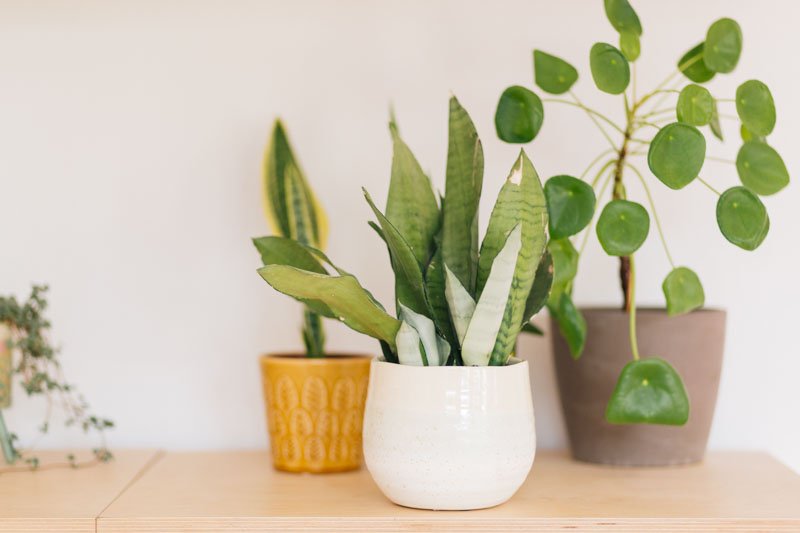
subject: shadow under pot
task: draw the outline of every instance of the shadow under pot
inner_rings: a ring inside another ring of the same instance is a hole
[[[551,319],[553,351],[561,403],[573,457],[578,460],[596,463],[631,466],[664,466],[698,462],[704,457],[717,397],[724,347],[726,312],[719,310],[700,310],[670,318],[663,309],[640,309],[637,313],[637,331],[639,350],[643,357],[657,356],[665,360],[675,368],[682,378],[690,401],[689,420],[684,426],[638,424],[634,425],[614,425],[605,420],[605,410],[622,368],[633,359],[629,341],[628,314],[619,309],[587,308],[581,310],[587,322],[587,337],[585,349],[580,359],[574,361],[555,321]]]
[[[282,471],[319,473],[338,472],[359,469],[362,462],[362,425],[371,356],[332,354],[312,359],[302,354],[271,354],[260,357],[263,390],[266,407],[268,428],[274,467]]]
[[[438,510],[468,510],[496,506],[510,499],[525,480],[533,463],[535,451],[534,415],[527,362],[515,361],[506,366],[461,367],[457,366],[427,367],[401,365],[375,360],[372,365],[364,425],[364,454],[367,468],[381,491],[394,503],[408,507]]]

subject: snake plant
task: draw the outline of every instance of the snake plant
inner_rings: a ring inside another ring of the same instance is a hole
[[[278,236],[293,239],[302,244],[323,249],[327,236],[327,219],[324,211],[317,200],[302,171],[291,147],[285,128],[280,120],[276,120],[265,155],[263,167],[263,195],[265,210],[272,229]],[[304,311],[304,321],[302,334],[307,356],[312,357],[324,356],[325,337],[320,315],[308,306]],[[275,239],[271,237],[263,237],[252,241],[262,257],[263,264],[269,264],[275,260],[271,255],[280,251],[270,244]]]
[[[751,79],[739,85],[734,98],[718,98],[702,85],[735,69],[742,49],[742,28],[730,18],[719,19],[710,26],[703,40],[678,59],[673,73],[647,93],[637,91],[636,68],[641,49],[642,23],[628,0],[604,0],[605,14],[619,37],[619,48],[604,42],[594,44],[588,54],[589,69],[596,88],[605,93],[618,96],[625,108],[622,124],[585,105],[571,89],[578,80],[578,70],[565,60],[537,49],[533,53],[534,81],[542,91],[559,97],[543,99],[527,87],[511,86],[501,95],[494,120],[499,138],[510,143],[526,143],[534,139],[543,125],[544,103],[563,104],[583,110],[606,139],[610,147],[595,158],[578,178],[565,175],[549,178],[544,187],[549,213],[550,249],[555,265],[555,283],[547,305],[576,360],[580,357],[586,340],[586,323],[572,300],[572,288],[580,257],[591,231],[586,229],[578,250],[569,239],[589,227],[610,185],[612,193],[597,217],[596,235],[605,253],[618,258],[624,310],[628,313],[632,360],[622,371],[605,413],[608,421],[616,423],[653,423],[682,425],[688,420],[689,403],[681,378],[672,366],[658,357],[640,358],[637,340],[634,255],[650,233],[650,215],[653,219],[670,267],[662,285],[669,316],[687,313],[704,305],[705,295],[698,274],[672,259],[649,187],[654,182],[676,191],[696,182],[717,197],[716,220],[724,239],[749,252],[757,248],[767,235],[771,223],[761,197],[775,194],[786,186],[790,179],[782,158],[766,141],[776,124],[776,109],[771,92],[763,82]],[[705,127],[718,141],[723,141],[723,120],[736,122],[743,142],[734,161],[708,155],[706,137],[699,127]],[[642,185],[649,208],[629,199],[625,184],[630,175]],[[726,172],[720,164],[735,167],[741,182],[720,192]],[[652,177],[639,168],[639,158],[645,158]]]
[[[454,96],[449,107],[449,143],[444,194],[439,201],[430,180],[400,135],[393,119],[390,124],[393,152],[390,186],[385,211],[381,212],[365,189],[364,196],[377,221],[370,224],[387,246],[394,275],[396,317],[391,315],[351,274],[333,264],[326,255],[309,243],[283,236],[258,239],[265,265],[257,271],[273,288],[306,304],[312,312],[341,321],[356,331],[378,339],[388,362],[421,366],[463,365],[467,366],[506,365],[514,351],[516,337],[547,300],[553,278],[552,261],[546,249],[548,218],[543,187],[529,158],[521,151],[500,191],[480,247],[478,236],[478,211],[483,182],[483,150],[472,120]]]

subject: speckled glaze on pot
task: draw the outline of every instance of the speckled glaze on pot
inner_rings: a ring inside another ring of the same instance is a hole
[[[394,503],[408,507],[439,510],[468,510],[496,506],[510,499],[527,477],[533,463],[535,451],[534,415],[527,362],[514,361],[506,367],[415,367],[374,360],[371,369],[363,432],[364,457],[368,469],[379,488]]]

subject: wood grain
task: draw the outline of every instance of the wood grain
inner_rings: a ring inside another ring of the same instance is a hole
[[[493,509],[465,512],[432,512],[402,508],[389,503],[377,489],[366,471],[323,475],[299,475],[273,471],[267,452],[169,453],[105,510],[98,520],[98,532],[163,531],[391,531],[551,531],[558,528],[574,531],[800,531],[800,477],[764,453],[713,452],[703,464],[669,468],[626,469],[576,463],[560,452],[539,452],[529,480],[511,501]]]
[[[79,532],[96,532],[96,517],[157,457],[157,452],[151,451],[127,451],[115,452],[115,457],[111,462],[78,469],[63,468],[33,472],[13,472],[0,475],[0,532],[35,531],[58,532],[62,531]],[[43,464],[63,460],[67,451],[43,451],[37,453]],[[81,458],[91,454],[76,452],[76,457]]]

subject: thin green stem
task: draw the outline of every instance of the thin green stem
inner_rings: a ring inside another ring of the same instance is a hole
[[[630,270],[629,293],[630,297],[629,306],[629,335],[633,359],[637,361],[640,359],[636,330],[636,311],[635,294],[636,276],[634,260],[634,255],[629,256],[630,266],[629,265]]]
[[[714,193],[719,196],[722,194],[711,185],[700,177],[698,175],[697,180],[701,183]]]
[[[595,219],[596,211],[593,215],[589,225],[588,225],[582,241],[578,252],[580,257],[583,253],[588,242],[588,238],[591,232]],[[597,195],[598,202],[603,196],[608,187],[612,180],[615,173],[613,171],[608,174],[608,176]]]
[[[592,188],[595,188],[598,182],[604,171],[616,163],[616,160],[610,160],[602,166],[591,182]]]
[[[653,111],[641,115],[638,117],[643,119],[648,118],[652,116],[659,115],[667,113],[673,113],[675,112],[675,108],[665,108]]]
[[[734,102],[737,100],[733,99],[714,99],[718,102]]]
[[[737,163],[735,161],[728,159],[711,156],[706,156],[706,159],[712,161],[724,163],[731,164],[735,165]]]
[[[668,260],[673,269],[676,267],[667,244],[660,219],[658,215],[653,197],[644,177],[638,168],[626,162],[627,167],[631,168],[638,177],[645,191],[648,201],[650,205],[662,245]]]
[[[571,90],[569,93],[571,97],[575,100],[575,102],[585,109],[587,113],[590,118],[600,130],[612,148],[615,148],[616,146],[613,140],[610,136],[602,126],[598,120],[598,116],[605,119],[609,123],[614,125],[617,130],[621,131],[621,129],[609,119],[599,114],[593,113],[589,111]]]
[[[583,180],[591,169],[604,157],[611,153],[615,152],[614,148],[609,148],[596,157],[583,172],[580,176],[580,179]]]
[[[611,119],[605,115],[585,105],[579,101],[575,94],[570,91],[570,95],[575,99],[575,102],[563,99],[549,98],[542,99],[543,102],[548,103],[559,103],[568,105],[582,109],[593,118],[596,117],[601,119],[620,133],[624,133],[624,130]]]

